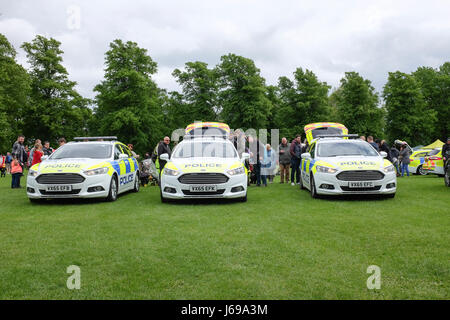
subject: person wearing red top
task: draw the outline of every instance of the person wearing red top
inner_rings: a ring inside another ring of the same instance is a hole
[[[2,177],[6,177],[6,156],[4,155],[0,155],[0,176]]]
[[[21,165],[17,158],[15,157],[14,157],[11,163],[11,171],[12,177],[11,188],[21,188],[20,183],[20,179],[22,175],[23,170]]]
[[[42,144],[39,143],[35,145],[35,150],[33,154],[33,158],[31,166],[35,165],[36,164],[41,162],[42,161],[41,158],[43,155],[43,148]]]

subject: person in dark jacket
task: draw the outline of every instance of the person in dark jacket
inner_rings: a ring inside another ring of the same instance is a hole
[[[249,136],[247,140],[248,142],[248,146],[250,153],[250,160],[249,162],[252,166],[256,176],[256,184],[259,188],[261,185],[261,163],[263,159],[265,147],[264,146],[260,141],[260,140],[251,136]]]
[[[26,138],[22,135],[19,135],[16,142],[13,145],[12,151],[11,153],[13,158],[15,157],[19,163],[22,168],[23,169],[28,157],[24,147],[24,138]]]
[[[160,172],[162,172],[163,169],[167,161],[161,160],[160,156],[165,153],[167,153],[169,156],[170,158],[172,152],[170,146],[169,147],[170,142],[170,138],[167,136],[163,139],[162,143],[159,144],[158,149],[158,156]]]
[[[381,140],[379,146],[379,150],[382,151],[386,152],[387,156],[387,159],[392,162],[392,159],[389,146],[388,145],[385,140]]]
[[[398,176],[400,172],[399,169],[399,150],[394,146],[390,149],[391,159],[392,159],[391,161],[394,165],[396,168],[397,172],[397,176]]]
[[[287,139],[283,136],[281,143],[278,148],[279,158],[280,176],[281,180],[280,183],[284,183],[284,181],[289,184],[289,177],[290,165],[291,161],[290,146],[288,143]]]
[[[50,143],[49,141],[45,141],[44,144],[43,151],[44,155],[49,156],[53,153],[53,149],[50,147]]]
[[[411,153],[405,143],[401,146],[399,158],[401,163],[401,176],[403,177],[405,173],[406,171],[406,173],[409,178],[409,168],[408,168],[410,161],[410,157]]]
[[[300,134],[297,134],[295,139],[291,142],[290,148],[291,162],[291,184],[293,187],[296,183],[299,184],[300,180],[300,167],[301,157],[302,151],[301,136]],[[294,176],[295,178],[295,183],[294,182]]]
[[[448,160],[449,160],[450,154],[450,137],[448,137],[446,142],[447,143],[442,146],[442,155],[444,163]]]
[[[379,151],[379,147],[377,143],[373,141],[375,140],[373,138],[372,136],[368,136],[367,138],[367,142],[373,146],[376,150],[377,151]]]

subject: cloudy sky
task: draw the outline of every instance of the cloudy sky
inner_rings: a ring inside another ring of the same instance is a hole
[[[18,61],[26,66],[26,56],[19,47],[25,41],[30,41],[38,34],[53,37],[61,42],[64,53],[64,65],[69,70],[71,80],[77,81],[79,93],[87,97],[94,97],[93,87],[103,79],[104,54],[113,39],[132,40],[148,50],[149,55],[158,63],[158,74],[154,77],[159,86],[171,90],[180,89],[171,74],[175,68],[182,68],[186,61],[203,61],[213,66],[219,62],[220,56],[231,52],[253,59],[270,85],[276,83],[279,76],[291,76],[296,67],[312,69],[320,79],[336,88],[345,71],[356,71],[372,81],[377,90],[381,90],[390,71],[410,72],[423,65],[437,67],[450,59],[450,1],[445,0],[371,1],[334,1],[316,0],[312,1],[218,0],[113,1],[109,0],[76,1],[20,0],[0,0],[0,33],[5,34],[19,52]]]

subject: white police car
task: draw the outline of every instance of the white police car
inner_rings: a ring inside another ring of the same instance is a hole
[[[161,201],[165,203],[169,199],[204,198],[236,198],[246,202],[247,199],[247,170],[244,165],[245,160],[250,156],[244,152],[241,159],[232,143],[227,139],[217,136],[191,137],[187,136],[175,148],[170,159],[168,154],[163,154],[159,157],[167,162],[161,174]]]
[[[70,142],[62,146],[42,162],[31,167],[27,177],[27,195],[31,202],[41,199],[64,198],[104,198],[110,201],[115,201],[118,194],[131,190],[139,191],[139,168],[136,160],[127,146],[117,141],[117,137],[84,137],[73,139],[82,142]]]
[[[384,152],[379,153],[367,142],[357,139],[343,139],[339,137],[328,137],[324,136],[313,140],[306,153],[302,154],[300,187],[309,189],[314,199],[320,195],[367,194],[381,194],[387,197],[395,197],[397,182],[395,169],[391,162],[385,159],[386,155]],[[353,135],[345,135],[346,138]]]

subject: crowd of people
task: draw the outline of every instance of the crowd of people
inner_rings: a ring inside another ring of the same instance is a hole
[[[50,141],[44,141],[44,143],[39,139],[35,140],[33,145],[31,148],[25,144],[25,136],[19,135],[16,141],[13,145],[11,152],[7,152],[6,154],[0,154],[0,168],[1,172],[0,177],[6,177],[7,174],[11,174],[12,178],[11,184],[11,188],[21,188],[20,181],[25,171],[34,165],[39,163],[43,160],[43,156],[49,156],[55,151],[50,145]],[[58,141],[59,146],[63,146],[66,142],[65,138],[60,138]]]

